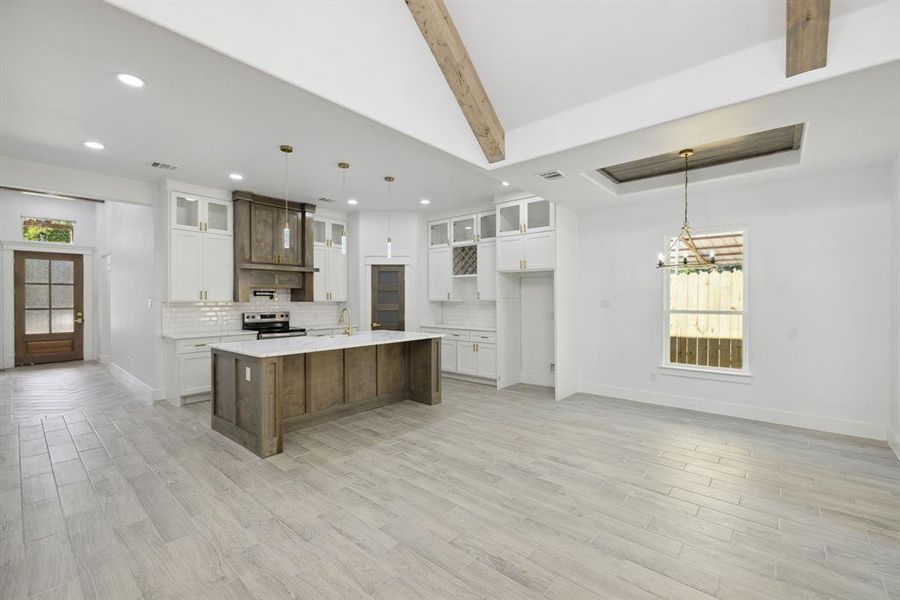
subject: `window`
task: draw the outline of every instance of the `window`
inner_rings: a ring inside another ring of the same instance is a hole
[[[73,243],[74,239],[74,231],[75,221],[58,219],[41,218],[31,217],[22,217],[22,225],[23,239],[27,241],[52,242],[55,243]]]
[[[697,250],[706,257],[712,249],[716,254],[716,266],[712,268],[692,266],[665,271],[667,300],[667,330],[665,342],[666,364],[673,366],[685,366],[736,371],[746,371],[745,327],[746,323],[745,312],[744,232],[737,231],[693,236]],[[675,250],[681,256],[691,252],[683,245]]]

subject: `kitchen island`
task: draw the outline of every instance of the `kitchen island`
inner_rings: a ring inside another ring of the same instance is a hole
[[[441,401],[440,364],[440,334],[396,331],[372,331],[347,336],[317,337],[294,337],[212,344],[212,428],[263,457],[283,452],[283,432],[404,400],[410,400],[435,405]]]

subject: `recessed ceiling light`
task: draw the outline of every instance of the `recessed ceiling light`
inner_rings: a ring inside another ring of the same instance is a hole
[[[232,173],[228,175],[230,179],[238,181],[243,180],[243,176],[241,174],[237,173]]]
[[[102,150],[106,147],[103,143],[96,141],[88,140],[84,142],[84,146],[91,149],[96,150]]]
[[[501,182],[502,185],[507,187],[511,184],[509,182],[504,180],[504,181]]]
[[[426,205],[430,204],[430,200],[428,199],[421,199],[419,204]]]
[[[359,202],[355,199],[351,199],[353,198],[347,200],[347,203],[351,205],[357,205],[358,203]]]
[[[122,83],[130,87],[139,88],[143,87],[145,83],[141,78],[131,74],[125,73],[119,73],[116,78]]]

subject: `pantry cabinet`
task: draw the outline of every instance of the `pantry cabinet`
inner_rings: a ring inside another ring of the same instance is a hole
[[[230,201],[171,191],[169,195],[168,264],[168,287],[167,300],[172,301],[231,301],[233,294],[233,213]]]
[[[346,302],[348,298],[348,275],[347,234],[346,223],[333,219],[316,217],[313,222],[313,266],[319,270],[314,275],[314,301],[341,302]]]

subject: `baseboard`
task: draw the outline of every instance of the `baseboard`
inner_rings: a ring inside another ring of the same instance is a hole
[[[154,398],[154,390],[151,386],[139,379],[129,372],[114,362],[109,362],[108,364],[111,368],[111,373],[128,385],[134,386],[140,389],[145,395],[145,400],[152,402]]]
[[[887,439],[888,443],[893,450],[898,459],[900,459],[900,432],[896,431],[888,424],[887,431]]]
[[[555,384],[553,374],[538,373],[525,371],[520,371],[520,382],[528,384],[546,387],[553,387]]]
[[[777,424],[885,441],[887,432],[886,425],[825,417],[769,408],[763,408],[707,399],[581,382],[579,392],[650,404],[692,410],[701,412],[741,418]]]
[[[496,387],[496,380],[494,379],[484,378],[446,371],[442,371],[442,377],[473,383],[492,386]]]

